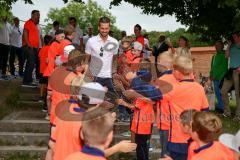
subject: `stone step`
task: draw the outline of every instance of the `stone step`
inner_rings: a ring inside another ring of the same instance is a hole
[[[17,159],[22,156],[27,157],[28,157],[32,160],[43,160],[45,156],[47,149],[47,147],[31,146],[0,146],[0,159],[9,159],[11,157],[15,157],[13,158]],[[26,159],[25,157],[24,159]]]
[[[50,128],[50,126],[49,121],[43,119],[41,120],[36,120],[32,119],[34,120],[4,120],[0,121],[0,131],[5,132],[25,132],[42,133],[48,133]],[[124,132],[130,131],[129,130],[129,125],[128,123],[116,122],[114,126],[114,134],[116,135],[120,135]],[[159,135],[159,134],[156,127],[154,125],[153,130],[153,135]]]
[[[36,94],[39,93],[39,88],[32,88],[22,87],[21,85],[20,92],[21,93],[32,93]]]
[[[35,111],[34,112],[32,108],[28,108],[28,109],[24,111],[20,111],[14,112],[6,116],[5,116],[3,120],[30,120],[28,121],[35,120],[44,120],[44,119],[46,115],[46,113],[42,112],[41,109]]]
[[[0,122],[0,131],[5,132],[25,132],[42,133],[48,133],[50,130],[50,126],[49,121],[45,120],[3,120],[1,121]]]
[[[27,146],[32,145],[42,147],[40,146],[44,147],[47,146],[49,138],[49,133],[31,133],[13,132],[0,132],[0,144],[6,146],[15,146],[13,145]]]
[[[39,95],[40,97],[39,93],[20,93],[19,98],[20,101],[38,101],[39,99]]]
[[[38,102],[38,100],[35,101],[31,100],[20,100],[19,102],[19,106],[21,106],[25,108],[40,108],[41,109],[43,107],[44,103],[42,102]]]

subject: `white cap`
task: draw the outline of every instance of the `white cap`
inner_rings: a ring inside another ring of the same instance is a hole
[[[89,104],[100,104],[104,102],[105,93],[107,92],[106,88],[101,85],[101,84],[94,82],[89,82],[91,83],[86,83],[82,85],[80,90],[79,97],[78,95],[79,100],[82,100],[82,96],[83,94],[89,97],[90,101],[89,99]]]
[[[143,47],[141,43],[136,41],[135,41],[133,45],[133,48],[137,50],[143,50]]]
[[[240,130],[239,130],[236,135],[228,134],[223,134],[219,137],[219,141],[224,145],[233,150],[239,153],[240,153]]]
[[[66,57],[67,58],[71,51],[75,49],[76,48],[72,45],[67,45],[69,46],[65,46],[64,49],[64,57]]]

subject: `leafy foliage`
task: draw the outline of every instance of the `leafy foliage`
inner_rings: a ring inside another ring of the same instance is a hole
[[[98,30],[98,21],[100,17],[105,16],[109,17],[111,20],[111,29],[114,33],[114,37],[119,38],[120,36],[120,30],[115,26],[114,25],[116,22],[116,17],[112,16],[110,12],[104,9],[95,2],[91,0],[89,0],[87,4],[74,2],[70,2],[67,6],[60,9],[55,8],[51,8],[47,16],[49,18],[45,19],[45,22],[49,22],[45,30],[46,31],[48,31],[52,26],[52,22],[56,20],[59,21],[61,26],[66,26],[68,23],[68,18],[73,16],[73,17],[77,18],[77,22],[81,29],[83,29],[85,32],[89,23],[92,24],[94,30],[94,34],[97,34]]]
[[[206,39],[218,39],[222,37],[226,37],[229,33],[234,30],[239,29],[240,25],[240,0],[176,0],[149,0],[146,4],[146,1],[130,0],[124,0],[124,1],[134,5],[134,6],[139,7],[143,10],[143,13],[148,14],[163,16],[164,15],[175,15],[178,21],[185,25],[189,26],[189,31],[195,33],[200,33]],[[119,5],[123,0],[112,0],[111,5]]]

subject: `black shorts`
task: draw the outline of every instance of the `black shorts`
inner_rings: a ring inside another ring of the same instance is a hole
[[[44,77],[43,74],[40,74],[39,83],[42,84],[48,84],[48,77]]]

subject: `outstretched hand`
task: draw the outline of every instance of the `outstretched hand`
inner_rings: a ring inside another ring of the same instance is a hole
[[[117,147],[119,152],[121,152],[126,153],[131,152],[135,150],[136,150],[137,144],[133,143],[129,140],[122,140],[122,141],[115,145],[118,145],[115,147]]]

